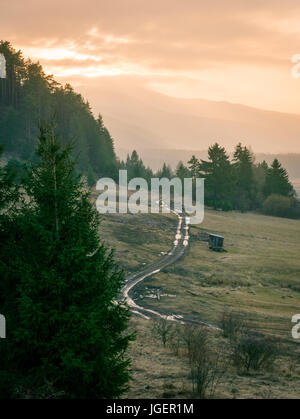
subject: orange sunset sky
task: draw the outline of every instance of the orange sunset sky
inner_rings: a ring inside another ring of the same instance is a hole
[[[91,86],[95,87],[100,79],[121,76],[125,83],[127,77],[136,80],[144,86],[172,96],[187,98],[203,98],[244,104],[260,108],[300,114],[300,79],[293,78],[291,74],[292,65],[291,57],[300,52],[300,2],[296,0],[250,0],[212,0],[208,1],[144,0],[94,0],[78,1],[54,0],[47,2],[35,0],[0,0],[0,39],[11,41],[15,48],[23,50],[25,56],[41,62],[46,72],[51,73],[61,82],[70,81],[80,92]]]

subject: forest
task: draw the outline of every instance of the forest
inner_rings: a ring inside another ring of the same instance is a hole
[[[148,167],[147,168],[135,150],[130,156],[128,155],[126,161],[121,161],[120,168],[128,170],[128,178],[143,177],[149,182],[153,176],[161,178],[179,177],[183,182],[183,178],[205,178],[205,204],[216,210],[228,211],[237,210],[242,212],[253,211],[258,211],[269,215],[292,218],[300,218],[300,204],[286,169],[281,164],[276,157],[270,166],[264,161],[260,163],[255,163],[255,157],[251,150],[240,143],[236,146],[232,160],[224,147],[216,143],[209,147],[207,160],[198,159],[193,155],[186,166],[181,160],[175,170],[165,163],[162,168],[155,173]]]
[[[39,130],[39,126],[43,121],[55,118],[57,129],[61,136],[63,144],[73,143],[73,154],[77,162],[77,169],[88,176],[90,185],[99,177],[104,176],[116,177],[118,164],[114,149],[113,140],[104,125],[101,115],[94,119],[89,103],[68,84],[62,86],[50,75],[45,74],[41,65],[23,57],[21,51],[16,51],[8,41],[0,41],[0,52],[6,58],[6,78],[0,78],[0,142],[4,147],[5,152],[9,159],[9,165],[17,169],[25,161],[32,161]]]

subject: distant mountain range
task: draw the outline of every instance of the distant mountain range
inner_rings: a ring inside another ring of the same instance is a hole
[[[130,81],[125,81],[116,77],[98,80],[93,89],[86,87],[79,88],[89,100],[95,112],[101,112],[105,122],[115,140],[116,151],[137,149],[137,151],[149,149],[182,150],[206,150],[209,145],[217,141],[231,151],[239,141],[246,145],[250,145],[255,153],[300,153],[300,115],[275,112],[258,109],[238,104],[197,99],[186,99],[170,97],[141,87]]]

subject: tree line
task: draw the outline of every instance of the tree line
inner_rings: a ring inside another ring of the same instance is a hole
[[[270,166],[265,161],[256,164],[254,155],[250,149],[240,143],[235,148],[232,159],[223,147],[216,143],[209,147],[207,160],[198,160],[194,155],[189,161],[187,165],[193,178],[200,177],[205,178],[205,200],[207,205],[211,206],[215,209],[228,210],[239,210],[243,212],[251,210],[260,210],[271,215],[276,215],[296,218],[300,217],[300,211],[299,202],[296,197],[296,193],[290,181],[286,170],[276,158]]]
[[[225,148],[216,143],[208,148],[208,160],[198,159],[193,155],[186,166],[181,160],[174,171],[164,162],[162,168],[155,172],[145,165],[135,150],[127,157],[126,161],[121,161],[120,168],[127,170],[129,180],[135,177],[142,177],[150,183],[152,177],[167,178],[178,177],[182,180],[189,177],[194,178],[205,178],[205,204],[217,210],[227,211],[232,210],[239,210],[243,212],[257,210],[261,211],[267,214],[295,218],[300,218],[300,205],[293,186],[290,181],[287,172],[276,157],[270,167],[266,162],[256,163],[254,155],[250,149],[240,143],[236,147],[231,159]]]
[[[117,177],[118,169],[118,161],[115,154],[113,140],[103,123],[101,115],[95,118],[92,113],[89,103],[68,84],[62,86],[50,75],[45,75],[41,65],[23,57],[21,51],[16,51],[8,41],[0,41],[0,52],[4,55],[6,62],[6,78],[0,80],[0,143],[4,145],[6,154],[10,157],[9,165],[20,172],[22,168],[22,161],[32,161],[35,156],[34,151],[41,121],[55,117],[57,124],[56,128],[57,132],[62,134],[62,144],[73,142],[72,152],[78,162],[76,168],[87,175],[91,184],[98,178],[102,176]]]

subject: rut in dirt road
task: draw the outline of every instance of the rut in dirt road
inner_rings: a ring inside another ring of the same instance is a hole
[[[164,256],[158,259],[145,267],[140,271],[127,276],[125,285],[122,289],[122,293],[126,301],[133,313],[147,319],[154,317],[158,317],[173,321],[179,322],[183,324],[188,323],[203,325],[213,328],[218,329],[218,327],[214,325],[191,316],[177,313],[172,313],[160,308],[155,310],[141,305],[141,303],[137,304],[133,298],[134,288],[147,278],[158,273],[168,266],[178,261],[185,253],[188,248],[190,239],[189,232],[190,218],[184,214],[171,210],[178,218],[178,223],[175,238],[172,249]]]

